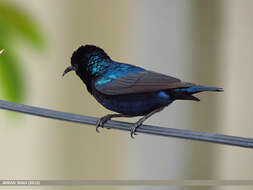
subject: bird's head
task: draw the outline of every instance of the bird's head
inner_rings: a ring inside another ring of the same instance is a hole
[[[69,72],[74,70],[76,73],[80,78],[86,85],[88,90],[91,91],[91,81],[93,77],[97,77],[103,70],[106,66],[107,60],[110,60],[110,57],[106,54],[104,50],[96,46],[92,45],[86,45],[80,47],[75,51],[73,53],[71,59],[71,66],[67,67],[63,73],[63,76]]]
[[[96,64],[99,64],[99,60],[100,61],[103,59],[110,59],[110,57],[106,54],[104,50],[96,46],[92,45],[86,45],[78,48],[77,50],[73,52],[71,59],[71,66],[67,67],[64,72],[63,75],[63,76],[69,72],[73,70],[77,72],[75,73],[81,77],[83,77],[83,75],[87,75],[87,72],[89,72],[89,68],[94,67],[92,66],[96,67]]]

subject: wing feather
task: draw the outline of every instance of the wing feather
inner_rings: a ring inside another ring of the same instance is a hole
[[[183,82],[179,79],[169,76],[154,72],[150,71],[143,71],[141,72],[133,73],[126,76],[120,77],[116,79],[104,84],[96,85],[96,81],[95,84],[95,88],[100,92],[107,95],[116,95],[129,94],[138,93],[151,92],[176,88],[180,88],[193,86],[195,84],[184,82]],[[100,78],[96,80],[102,80],[104,79]]]

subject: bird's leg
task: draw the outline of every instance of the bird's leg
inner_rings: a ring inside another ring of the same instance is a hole
[[[105,123],[113,118],[122,117],[132,117],[132,116],[121,114],[109,114],[107,115],[106,115],[102,117],[97,121],[96,126],[96,131],[99,132],[98,128],[101,127],[103,128],[103,126]]]
[[[137,128],[143,124],[143,122],[156,113],[157,113],[163,110],[165,107],[161,107],[159,108],[158,108],[149,113],[138,120],[131,129],[131,137],[134,138],[133,134],[134,135],[136,135],[135,131],[136,131]]]

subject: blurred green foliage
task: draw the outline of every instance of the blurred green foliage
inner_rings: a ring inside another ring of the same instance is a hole
[[[26,43],[30,45],[35,49],[39,50],[43,50],[45,45],[44,40],[38,26],[32,18],[32,16],[25,13],[25,11],[7,2],[0,1],[0,50],[3,49],[7,51],[0,56],[0,93],[1,97],[7,100],[15,102],[21,102],[25,95],[25,83],[24,76],[25,72],[22,70],[22,66],[20,58],[18,56],[18,52],[17,43]],[[18,39],[22,39],[21,41]]]

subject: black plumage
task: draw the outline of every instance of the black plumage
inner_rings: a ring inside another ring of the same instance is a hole
[[[108,114],[100,119],[97,124],[97,128],[112,118],[117,117],[128,117],[143,116],[133,127],[131,131],[131,137],[135,132],[136,128],[142,124],[147,118],[160,111],[174,101],[179,99],[182,100],[190,100],[199,101],[199,99],[193,96],[193,94],[205,91],[222,91],[222,88],[204,86],[182,81],[180,79],[151,71],[132,65],[114,61],[107,55],[103,49],[92,45],[85,45],[77,49],[73,54],[71,58],[71,66],[66,69],[63,74],[64,75],[73,69],[84,83],[85,83],[88,90],[95,98],[98,102],[108,109],[116,112],[120,114]]]

